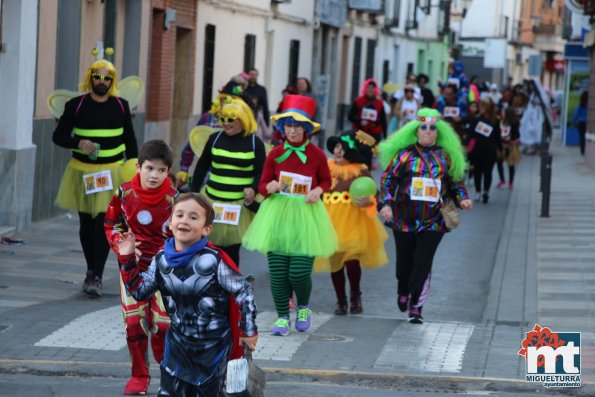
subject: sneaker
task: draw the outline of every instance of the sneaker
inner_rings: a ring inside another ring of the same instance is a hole
[[[486,193],[483,193],[482,198],[482,202],[483,204],[487,204],[489,200],[489,195],[486,191]]]
[[[93,271],[90,270],[86,272],[86,275],[82,285],[81,291],[85,293],[88,293],[88,289],[89,287],[93,282],[94,278]]]
[[[124,395],[145,395],[147,394],[150,382],[150,377],[136,377],[132,376],[128,382],[124,390]]]
[[[101,297],[102,295],[102,278],[97,276],[95,276],[92,282],[90,282],[88,286],[86,291],[87,295],[97,297]]]
[[[409,317],[408,321],[411,323],[418,324],[422,324],[423,322],[423,318],[421,314],[422,308],[420,307],[410,307],[409,310]]]
[[[286,336],[289,334],[290,324],[289,316],[283,316],[285,317],[280,317],[275,323],[273,326],[272,330],[272,334],[274,335],[281,336]]]
[[[497,185],[497,188],[500,189],[505,186],[505,181],[501,180]]]
[[[408,295],[399,295],[398,298],[398,302],[397,302],[399,310],[402,312],[404,312],[407,310],[409,298]]]
[[[481,199],[481,194],[480,192],[476,192],[474,196],[474,200],[476,201],[480,201]]]
[[[513,190],[513,184],[511,181],[508,186],[509,190]]]
[[[296,330],[300,332],[305,332],[310,328],[311,324],[311,316],[312,312],[309,306],[298,306],[297,313],[297,317],[295,325]]]

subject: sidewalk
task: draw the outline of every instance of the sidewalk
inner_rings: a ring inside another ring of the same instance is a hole
[[[456,383],[461,390],[514,390],[547,392],[541,385],[525,383],[525,360],[516,354],[525,335],[536,323],[557,332],[582,332],[581,342],[583,395],[595,395],[595,263],[595,172],[584,167],[576,148],[564,148],[552,144],[554,158],[550,218],[540,218],[541,198],[539,191],[539,158],[526,156],[518,169],[514,191],[494,192],[495,197],[507,197],[503,232],[497,244],[496,259],[488,285],[484,285],[487,301],[481,322],[429,321],[421,326],[410,325],[399,315],[383,317],[367,311],[368,315],[343,317],[321,312],[315,315],[313,329],[307,334],[292,333],[288,338],[273,338],[265,331],[274,318],[274,312],[263,310],[259,315],[261,339],[255,356],[272,380],[296,379],[301,380],[315,379],[340,382],[357,379],[364,384],[381,381],[385,384],[435,384],[438,390]],[[119,306],[119,292],[115,275],[105,279],[105,297],[91,300],[79,292],[84,262],[77,234],[79,220],[64,216],[36,224],[21,236],[28,243],[24,247],[0,245],[0,373],[20,373],[88,377],[113,377],[125,384],[129,366]],[[159,372],[154,364],[151,371],[155,379],[151,388],[153,395]],[[114,257],[110,256],[106,269],[115,269]],[[478,209],[494,212],[497,206]]]

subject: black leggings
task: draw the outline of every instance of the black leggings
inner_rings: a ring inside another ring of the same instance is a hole
[[[483,192],[489,192],[491,186],[492,180],[492,174],[495,161],[495,156],[480,155],[475,158],[474,171],[474,175],[475,187],[477,192],[481,192],[481,183],[483,177],[483,185],[484,187]]]
[[[110,249],[104,230],[104,225],[105,213],[99,213],[94,219],[91,214],[79,212],[79,223],[80,221],[79,235],[83,251],[87,265],[87,270],[92,271],[94,276],[102,277],[105,265]]]
[[[501,182],[505,182],[504,171],[504,165],[503,167],[504,160],[498,160],[497,163],[497,168],[499,176]],[[513,184],[514,180],[515,171],[515,167],[514,165],[510,165],[508,166],[509,172],[509,183]]]
[[[586,137],[586,122],[578,122],[577,124],[577,128],[579,135],[579,139],[580,151],[581,155],[584,155],[585,151]]]
[[[418,232],[420,233],[398,232],[393,232],[396,248],[397,255],[396,276],[398,284],[398,294],[410,297],[409,301],[410,305],[422,306],[426,300],[429,287],[429,282],[434,256],[444,233],[432,231]]]

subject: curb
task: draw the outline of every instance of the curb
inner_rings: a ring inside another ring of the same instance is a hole
[[[401,389],[448,392],[499,392],[550,395],[595,396],[595,382],[583,382],[581,388],[557,389],[546,389],[540,384],[528,383],[521,379],[491,378],[446,375],[427,375],[396,373],[389,374],[383,373],[344,371],[261,367],[266,372],[267,382],[283,383],[294,382],[325,383],[392,390],[397,390]],[[97,367],[129,368],[130,362],[81,361],[23,360],[7,359],[0,359],[0,374],[26,374],[38,376],[59,376],[119,378],[124,380],[128,378],[128,371],[118,371],[122,376],[111,374],[100,373]],[[69,368],[59,368],[65,366]]]

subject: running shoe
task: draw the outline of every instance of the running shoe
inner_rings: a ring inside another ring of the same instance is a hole
[[[480,201],[481,199],[481,194],[480,192],[476,192],[474,196],[474,200],[476,201]]]
[[[513,190],[513,184],[511,181],[508,186],[509,190]]]
[[[348,311],[348,307],[346,302],[340,303],[342,302],[337,302],[336,305],[334,312],[335,315],[346,315]]]
[[[102,278],[97,276],[95,276],[92,282],[90,282],[88,286],[86,291],[87,295],[95,297],[101,297],[102,295]]]
[[[501,180],[497,185],[497,188],[500,189],[505,186],[505,181]]]
[[[272,330],[272,334],[274,335],[281,336],[287,336],[289,333],[290,325],[290,321],[289,316],[285,316],[278,319],[273,326]]]
[[[310,328],[311,324],[311,316],[312,312],[309,306],[298,306],[297,313],[297,317],[295,325],[296,330],[300,332],[305,332]]]
[[[409,317],[408,321],[411,323],[418,324],[422,324],[423,322],[423,318],[421,314],[422,308],[420,307],[410,307],[409,310]]]

